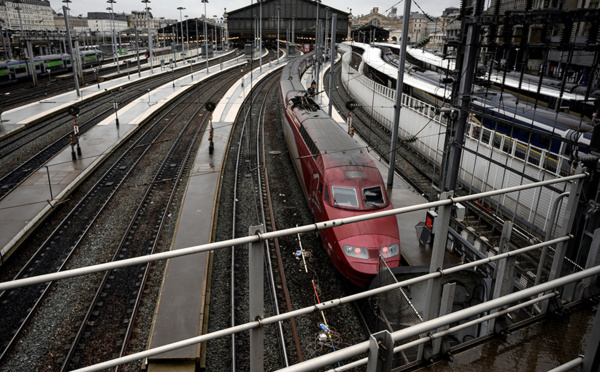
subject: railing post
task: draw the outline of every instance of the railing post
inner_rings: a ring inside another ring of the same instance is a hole
[[[593,239],[590,245],[589,251],[586,263],[585,269],[600,265],[600,228],[597,228],[593,234]],[[582,280],[580,287],[575,296],[575,300],[581,300],[583,297],[585,289],[591,286],[596,277],[590,277]]]
[[[448,283],[443,286],[443,288],[439,316],[442,316],[451,313],[454,300],[455,291],[456,283]],[[442,342],[442,338],[438,338],[433,341],[433,355],[436,355],[440,353]],[[449,328],[449,325],[438,328],[436,332],[440,332],[445,330]]]
[[[512,291],[513,282],[515,267],[517,256],[512,256],[500,260],[496,267],[496,278],[492,296],[492,300],[510,294]],[[495,332],[494,327],[495,327],[496,319],[491,319],[488,324],[489,329]],[[490,311],[490,314],[497,312],[497,309]]]
[[[581,372],[592,372],[600,370],[600,307],[598,307],[594,321],[594,324],[588,340],[588,343],[585,352],[581,368]]]
[[[582,179],[575,179],[573,182],[569,191],[569,195],[566,208],[567,214],[565,219],[564,219],[558,236],[565,236],[571,233],[574,221],[576,216],[577,208],[580,197],[583,181]],[[549,281],[553,280],[561,276],[561,272],[568,244],[568,242],[562,242],[557,244],[548,280]],[[583,173],[583,168],[580,163],[575,173],[579,174]],[[543,311],[546,311],[548,302],[546,300],[543,305]]]
[[[264,284],[263,280],[264,272],[264,246],[263,241],[251,243],[249,250],[249,313],[250,321],[262,320],[264,316],[263,307],[264,309]],[[263,327],[258,327],[250,330],[250,366],[252,372],[262,372],[264,369],[264,331]],[[262,225],[249,227],[249,235],[255,235],[265,232]]]
[[[438,216],[435,223],[435,237],[432,246],[432,252],[429,273],[433,273],[443,268],[443,260],[446,247],[450,217],[451,217],[452,204],[438,207]],[[441,288],[440,283],[441,279],[439,277],[428,280],[427,285],[426,299],[426,304],[423,316],[424,322],[433,319],[437,316],[440,303],[440,296]],[[440,200],[444,200],[453,197],[453,191],[442,192],[440,196]],[[422,346],[419,350],[418,360],[422,357]]]
[[[367,368],[367,372],[384,372],[391,371],[393,359],[393,355],[394,343],[390,333],[386,330],[379,332],[371,335],[369,339],[368,361]]]

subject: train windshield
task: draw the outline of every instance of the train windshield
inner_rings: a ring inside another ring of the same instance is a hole
[[[372,186],[374,187],[363,188],[363,199],[365,207],[374,206],[379,206],[385,203],[381,186]]]
[[[333,198],[334,204],[339,206],[352,207],[359,207],[358,200],[356,191],[354,188],[337,186],[332,186]]]

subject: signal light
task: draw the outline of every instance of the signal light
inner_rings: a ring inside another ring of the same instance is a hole
[[[427,211],[425,223],[425,226],[431,231],[433,231],[435,224],[435,218],[437,217],[437,213],[433,211]]]

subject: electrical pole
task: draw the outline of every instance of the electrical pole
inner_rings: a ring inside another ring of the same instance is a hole
[[[446,135],[448,136],[450,145],[447,166],[447,174],[443,184],[444,190],[455,190],[458,182],[458,175],[460,167],[460,160],[465,137],[465,131],[469,115],[471,100],[471,94],[476,63],[477,51],[478,47],[477,42],[479,38],[480,27],[472,22],[468,23],[466,35],[466,41],[461,45],[465,45],[465,52],[462,61],[462,70],[459,76],[460,80],[459,83],[458,95],[453,97],[453,101],[459,108],[458,119],[454,122],[450,120]],[[473,0],[473,18],[482,15],[484,4],[484,0]]]

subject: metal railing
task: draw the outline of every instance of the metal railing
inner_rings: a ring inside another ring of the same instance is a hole
[[[517,191],[540,187],[561,182],[571,182],[575,188],[583,178],[587,177],[587,173],[580,173],[572,176],[460,197],[445,197],[438,201],[364,215],[321,222],[309,225],[218,242],[140,257],[49,274],[0,283],[0,290],[9,289],[88,274],[143,263],[152,262],[217,249],[248,244],[261,244],[266,240],[294,234],[310,232],[376,218],[438,207],[442,214],[448,213],[454,204]],[[516,256],[539,248],[556,244],[561,245],[574,237],[566,234],[552,240],[496,255],[446,269],[437,266],[433,258],[430,273],[416,278],[387,285],[380,288],[333,300],[324,301],[320,304],[217,331],[212,333],[192,338],[80,369],[80,371],[97,371],[198,343],[244,331],[255,329],[284,320],[327,309],[357,300],[377,295],[392,290],[396,290],[418,282],[431,281],[448,274],[494,262],[505,264]],[[416,336],[425,331],[435,329],[458,320],[485,313],[516,301],[525,300],[529,302],[529,297],[555,289],[569,283],[600,274],[600,267],[594,267],[504,296],[440,317],[424,321],[391,334],[395,341]],[[365,352],[369,342],[352,346],[337,352],[294,366],[290,370],[309,370],[327,365]],[[504,310],[480,317],[472,322],[484,322],[504,314]],[[447,229],[448,221],[440,217],[436,230],[442,237],[447,235],[440,233]],[[439,239],[439,243],[433,247],[433,251],[443,251],[445,247],[444,239]],[[440,337],[461,327],[467,327],[468,322],[442,332],[435,337]],[[536,302],[544,301],[557,294],[548,293],[542,297],[530,300]],[[555,261],[560,261],[558,269],[553,267],[553,271],[559,270],[563,259],[555,257]],[[416,344],[427,342],[417,338],[411,342]]]

